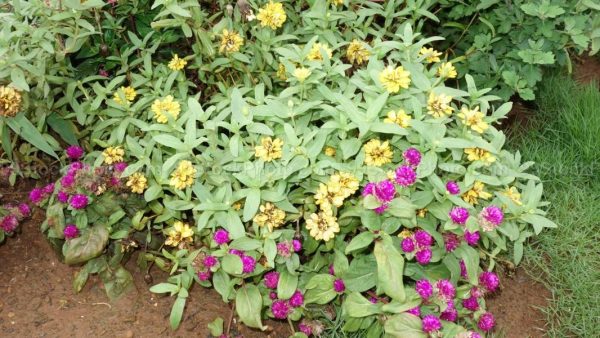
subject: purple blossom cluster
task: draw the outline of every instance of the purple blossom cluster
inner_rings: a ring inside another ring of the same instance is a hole
[[[503,222],[504,216],[503,211],[498,207],[494,205],[489,206],[484,208],[483,209],[478,216],[478,222],[480,226],[483,230],[487,232],[492,231],[496,228]]]
[[[8,212],[4,216],[0,218],[0,229],[6,233],[13,233],[17,228],[21,221],[27,218],[31,215],[31,210],[28,204],[24,203],[15,206],[11,204],[8,204],[2,207]]]
[[[281,299],[277,299],[277,295],[275,292],[271,292],[270,298],[273,299],[273,303],[271,305],[271,311],[274,318],[279,319],[287,319],[290,313],[296,308],[300,307],[304,305],[304,295],[300,290],[296,290],[292,296],[287,300]]]
[[[407,237],[402,240],[401,245],[402,250],[406,253],[415,253],[415,258],[419,264],[424,265],[428,264],[431,260],[433,253],[431,248],[433,245],[433,239],[427,231],[423,230],[417,230],[412,236]]]

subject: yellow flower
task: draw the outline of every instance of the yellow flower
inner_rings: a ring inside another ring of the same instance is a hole
[[[391,111],[387,113],[387,117],[384,119],[384,123],[393,123],[397,124],[403,128],[407,128],[410,126],[411,116],[407,114],[406,113],[403,109],[399,109],[397,112]]]
[[[361,65],[362,63],[367,61],[370,56],[370,51],[365,47],[364,43],[356,39],[354,39],[349,45],[346,54],[347,58],[350,62],[354,64]]]
[[[237,52],[243,44],[243,39],[237,32],[233,31],[229,32],[226,28],[222,32],[221,41],[219,51],[221,53],[230,53]]]
[[[419,53],[421,55],[420,56],[424,57],[427,63],[441,62],[439,57],[443,54],[439,52],[432,48],[430,48],[422,47]]]
[[[479,111],[479,106],[472,110],[465,106],[462,106],[460,113],[456,115],[461,119],[462,123],[469,127],[473,130],[479,133],[483,133],[489,127],[487,123],[483,120],[484,114]]]
[[[417,209],[416,211],[416,215],[421,218],[424,218],[426,215],[428,211],[428,209],[427,208],[423,208],[421,209]]]
[[[478,199],[480,198],[485,200],[489,199],[492,195],[484,190],[486,185],[479,181],[475,181],[473,187],[462,195],[463,200],[468,203],[472,205],[478,205]]]
[[[437,75],[442,78],[456,78],[457,76],[457,72],[455,68],[452,64],[451,62],[444,62],[438,67],[437,71]]]
[[[365,160],[365,164],[378,167],[391,162],[393,156],[393,152],[390,146],[388,141],[382,142],[377,139],[372,139],[363,146],[366,155]]]
[[[341,207],[344,201],[344,195],[341,190],[339,184],[329,184],[320,183],[319,188],[314,196],[316,204],[320,206],[321,210],[331,210],[332,206]]]
[[[187,61],[183,59],[180,59],[177,54],[174,54],[173,58],[171,60],[168,65],[168,68],[174,71],[178,71],[184,69],[187,64]]]
[[[331,211],[322,211],[317,214],[315,213],[311,214],[310,216],[306,221],[306,227],[309,232],[311,236],[317,240],[321,240],[328,241],[335,237],[335,234],[340,231],[339,225],[337,222],[337,218],[332,215]]]
[[[336,6],[342,6],[344,4],[344,0],[330,0],[331,3]]]
[[[147,179],[142,173],[138,172],[136,172],[131,175],[126,183],[126,186],[130,188],[130,189],[133,193],[142,194],[148,186],[147,183]]]
[[[7,117],[14,117],[18,113],[21,108],[22,98],[20,92],[9,86],[0,86],[0,116]]]
[[[154,114],[154,118],[160,123],[166,123],[169,121],[169,117],[173,119],[173,120],[177,119],[181,109],[179,102],[175,101],[172,95],[167,95],[162,101],[158,99],[155,100],[151,107],[151,110]]]
[[[260,213],[255,216],[253,220],[260,226],[266,226],[269,232],[272,232],[274,228],[277,228],[283,224],[285,220],[286,215],[284,211],[278,208],[273,204],[268,202],[264,205],[260,205]]]
[[[276,74],[279,79],[283,81],[287,80],[286,69],[284,65],[285,64],[279,63],[278,67],[277,74]]]
[[[263,7],[259,9],[259,14],[255,17],[259,20],[262,27],[268,26],[272,29],[276,29],[282,26],[286,20],[286,14],[281,3],[274,3],[271,1]]]
[[[234,210],[238,211],[242,208],[243,204],[242,202],[237,202],[233,204],[232,207]]]
[[[463,153],[467,154],[467,156],[468,160],[473,162],[476,161],[482,161],[487,165],[488,165],[496,161],[496,158],[489,152],[483,149],[479,148],[465,148]]]
[[[188,224],[184,224],[184,223],[180,221],[176,221],[172,229],[168,233],[168,237],[166,241],[165,240],[165,245],[172,246],[176,247],[180,245],[180,243],[192,243],[193,239],[194,231],[190,228]]]
[[[403,229],[397,236],[397,237],[402,238],[407,238],[411,236],[412,236],[412,232],[408,229]]]
[[[324,152],[327,156],[334,157],[336,156],[336,149],[330,146],[327,146]]]
[[[192,185],[196,176],[197,170],[193,166],[191,162],[187,160],[184,160],[179,162],[178,166],[175,171],[171,174],[170,185],[177,189],[182,190]]]
[[[124,151],[122,147],[118,146],[116,147],[110,147],[106,148],[103,152],[104,159],[104,163],[108,164],[109,165],[123,161]]]
[[[305,79],[309,77],[311,75],[311,71],[309,69],[301,67],[302,68],[296,68],[294,71],[294,75],[297,80],[301,83],[305,81]]]
[[[436,118],[440,118],[445,116],[445,115],[449,116],[453,113],[454,108],[450,106],[451,100],[452,102],[452,97],[444,94],[436,95],[431,92],[427,104],[427,113],[435,117]]]
[[[379,75],[379,79],[381,83],[386,90],[391,93],[396,93],[400,91],[400,88],[408,88],[411,82],[410,73],[401,66],[394,68],[391,66],[387,66]]]
[[[359,188],[359,180],[353,175],[349,173],[344,172],[340,172],[335,174],[330,177],[330,185],[333,186],[339,187],[340,192],[343,198],[347,198],[356,192]]]
[[[332,58],[332,51],[328,46],[328,44],[315,42],[312,46],[312,47],[307,57],[309,59],[307,60],[316,61],[322,61],[323,59],[323,55],[321,51],[321,49],[325,51],[329,58]]]
[[[520,206],[522,205],[521,196],[521,195],[516,187],[510,187],[503,191],[503,194],[512,200],[515,204]]]
[[[124,104],[124,102],[120,99],[122,95],[125,99],[127,103],[131,103],[135,98],[137,94],[134,88],[130,86],[125,87],[123,86],[121,87],[120,87],[119,91],[115,92],[114,95],[113,99],[116,103],[120,104]]]
[[[282,157],[282,151],[283,141],[278,138],[273,139],[270,137],[263,137],[261,140],[261,145],[255,147],[255,157],[259,158],[266,162],[270,162],[274,160]]]

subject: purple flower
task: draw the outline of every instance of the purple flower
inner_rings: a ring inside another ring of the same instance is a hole
[[[454,286],[449,280],[441,279],[443,280],[439,280],[436,284],[436,288],[438,289],[438,294],[441,298],[446,300],[450,300],[454,298],[456,294],[456,291]]]
[[[243,273],[252,273],[255,269],[256,265],[256,261],[253,257],[244,255],[241,258],[243,266]]]
[[[504,218],[504,215],[501,209],[496,206],[492,205],[483,209],[479,215],[478,220],[480,225],[484,231],[492,231],[501,224]]]
[[[449,232],[443,234],[444,241],[446,252],[453,252],[460,244],[460,239],[456,234]]]
[[[404,166],[398,167],[395,172],[396,176],[395,174],[396,182],[401,186],[406,187],[410,186],[415,183],[416,179],[416,173],[412,167],[408,166]]]
[[[431,235],[427,232],[423,230],[417,230],[414,235],[414,237],[417,243],[421,246],[431,246],[433,242]]]
[[[29,198],[32,203],[36,204],[40,203],[43,199],[45,197],[43,192],[42,189],[38,188],[33,188],[35,189],[32,189],[29,195]]]
[[[218,261],[216,257],[211,255],[207,255],[209,256],[204,257],[203,261],[203,265],[209,269],[217,265]]]
[[[415,285],[415,289],[417,293],[421,296],[422,299],[426,300],[430,298],[432,296],[433,292],[433,287],[431,283],[427,280],[426,279],[422,279],[418,281],[417,281]]]
[[[298,252],[301,251],[302,247],[302,244],[300,240],[294,239],[292,242],[292,244],[294,252]]]
[[[466,278],[468,277],[467,272],[466,266],[464,260],[461,259],[459,263],[460,269],[460,274],[462,278]]]
[[[484,295],[482,291],[479,287],[472,287],[470,291],[470,294],[472,297],[479,298],[483,297]]]
[[[389,202],[394,198],[396,193],[396,189],[394,185],[391,181],[387,180],[385,180],[376,184],[375,189],[375,195],[380,201],[385,202]]]
[[[493,329],[495,325],[495,321],[494,316],[489,312],[485,312],[487,313],[482,314],[479,319],[478,322],[478,327],[483,331],[489,331]]]
[[[333,264],[330,264],[328,268],[328,273],[331,275],[335,275],[335,272]]]
[[[478,231],[471,232],[467,231],[465,231],[464,238],[468,245],[474,246],[477,245],[480,238],[480,236]]]
[[[453,207],[449,213],[449,216],[453,222],[457,224],[464,225],[469,217],[469,213],[467,209],[462,207]]]
[[[440,330],[442,326],[439,318],[432,314],[431,314],[424,316],[422,320],[422,328],[424,332],[429,333],[431,332]]]
[[[66,156],[72,160],[77,160],[81,158],[83,156],[84,152],[83,148],[80,147],[75,145],[72,145],[66,148]]]
[[[404,151],[403,156],[406,162],[410,165],[414,167],[418,166],[421,161],[421,153],[415,148],[411,147]]]
[[[453,302],[448,302],[448,307],[440,314],[440,318],[443,320],[447,321],[454,322],[456,321],[458,317],[458,313],[455,307]]]
[[[378,302],[378,298],[376,297],[371,297],[368,299],[372,304],[376,304]]]
[[[334,279],[333,285],[334,291],[338,293],[343,293],[345,290],[345,284],[343,280],[341,279],[336,279],[335,281]]]
[[[290,306],[294,307],[294,308],[302,306],[304,303],[304,297],[300,290],[296,290],[289,300],[289,302]]]
[[[75,175],[78,171],[84,168],[85,166],[83,163],[79,162],[74,162],[69,165],[69,170],[68,168],[67,174],[71,175]]]
[[[285,242],[281,242],[276,245],[277,251],[279,255],[283,257],[288,258],[291,256],[291,250],[290,243],[286,241]]]
[[[264,276],[264,282],[266,287],[272,289],[278,288],[277,287],[280,275],[277,271],[272,271],[267,273]]]
[[[61,178],[61,186],[64,188],[71,188],[75,183],[75,179],[74,175],[70,174],[68,174]]]
[[[406,311],[406,312],[418,317],[420,317],[421,314],[420,307],[417,307],[419,306],[413,308]]]
[[[74,209],[82,209],[86,207],[87,207],[89,201],[87,196],[83,194],[76,194],[71,197],[70,204]]]
[[[377,214],[381,214],[386,211],[389,206],[389,204],[382,204],[382,205],[374,209],[374,212]]]
[[[480,334],[477,332],[471,331],[473,332],[469,332],[470,335],[469,338],[482,338]]]
[[[287,319],[288,315],[289,315],[290,309],[286,301],[282,300],[277,300],[272,303],[271,308],[273,315],[276,319]]]
[[[31,214],[31,210],[28,204],[24,203],[22,203],[18,205],[18,210],[21,215],[22,218],[28,217]]]
[[[12,215],[7,215],[0,219],[0,227],[5,232],[9,233],[14,231],[17,228],[18,224],[18,220],[16,216]]]
[[[460,193],[460,189],[458,185],[455,181],[448,181],[446,185],[446,188],[448,192],[452,195],[456,195]]]
[[[479,309],[479,306],[478,299],[475,297],[472,296],[468,298],[463,300],[462,303],[463,307],[468,310],[473,311],[475,311]]]
[[[114,169],[115,171],[120,173],[124,171],[128,166],[129,165],[125,162],[119,162],[114,164]]]
[[[223,229],[220,229],[216,231],[213,236],[214,241],[219,245],[222,245],[228,243],[230,240],[228,231],[227,231]]]
[[[67,239],[71,239],[75,238],[79,236],[79,229],[73,224],[68,224],[65,228],[63,232],[65,238]]]
[[[211,276],[211,272],[209,271],[201,271],[196,275],[198,275],[198,279],[201,281],[205,281],[209,280]]]
[[[363,197],[374,194],[376,184],[371,182],[369,183],[367,183],[363,189],[362,194]]]
[[[310,326],[303,323],[301,323],[298,325],[298,329],[307,336],[311,336],[312,334],[312,329]]]
[[[415,256],[416,259],[419,264],[424,265],[428,264],[431,260],[432,256],[432,252],[431,249],[428,248],[424,249],[418,250]]]
[[[43,188],[43,193],[47,195],[52,194],[54,191],[55,187],[54,183],[51,183],[47,185]]]
[[[401,243],[401,247],[404,252],[407,253],[413,252],[415,249],[415,243],[413,239],[409,237],[405,238],[404,238]]]
[[[272,291],[269,293],[269,297],[272,301],[273,300],[277,299],[277,293]]]
[[[67,203],[69,198],[69,196],[66,192],[61,190],[57,194],[57,200],[62,203]]]
[[[486,271],[486,272],[481,273],[479,277],[479,283],[485,287],[489,292],[494,292],[498,287],[499,283],[499,279],[497,275],[495,273]]]

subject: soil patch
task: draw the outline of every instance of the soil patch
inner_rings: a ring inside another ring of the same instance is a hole
[[[597,56],[586,56],[588,55],[577,58],[575,61],[576,63],[574,71],[574,77],[579,83],[586,84],[593,82],[600,84],[600,58]]]

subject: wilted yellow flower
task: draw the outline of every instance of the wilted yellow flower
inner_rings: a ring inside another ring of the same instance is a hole
[[[175,101],[172,95],[167,95],[162,101],[158,99],[155,100],[151,107],[151,110],[154,114],[154,118],[160,123],[167,123],[170,116],[173,120],[177,119],[181,109],[179,102]]]
[[[437,71],[437,75],[442,78],[456,78],[457,76],[457,72],[455,68],[452,64],[451,62],[444,62],[438,67]]]
[[[342,6],[344,4],[344,0],[330,0],[331,3],[337,6]]]
[[[172,229],[168,233],[168,237],[166,241],[165,240],[165,245],[172,246],[176,247],[180,245],[180,243],[193,243],[193,238],[194,232],[189,225],[184,223],[180,221],[176,221]]]
[[[283,81],[287,80],[286,69],[284,65],[285,64],[279,63],[278,67],[277,74],[276,74],[279,79]]]
[[[372,166],[378,166],[378,167],[391,162],[393,156],[393,152],[389,144],[389,140],[382,143],[379,139],[372,139],[363,146],[366,155],[365,160],[365,164]]]
[[[222,32],[221,40],[219,49],[220,53],[230,53],[237,52],[243,44],[243,39],[237,32],[233,31],[229,32],[226,28]]]
[[[479,111],[479,106],[472,110],[465,106],[462,106],[460,113],[456,115],[461,119],[462,123],[469,127],[473,130],[479,133],[483,133],[489,127],[487,123],[483,120],[484,114]]]
[[[333,157],[337,156],[336,155],[336,149],[330,146],[325,147],[324,153],[328,156]]]
[[[146,189],[148,187],[147,182],[147,178],[142,173],[138,172],[137,172],[131,175],[126,183],[126,186],[130,188],[130,190],[134,193],[142,194]]]
[[[503,191],[503,194],[512,200],[515,204],[520,206],[522,205],[521,196],[521,195],[516,187],[510,187]]]
[[[382,85],[388,92],[392,93],[396,93],[400,91],[400,88],[408,88],[411,82],[410,73],[401,66],[395,68],[391,66],[387,66],[379,75],[379,79]]]
[[[340,184],[329,184],[320,183],[319,188],[314,196],[316,204],[320,206],[321,210],[331,210],[332,206],[338,207],[342,206],[345,197],[341,190]]]
[[[424,218],[426,215],[428,211],[428,209],[427,208],[423,208],[421,209],[417,209],[416,211],[416,215],[421,218]]]
[[[311,236],[317,240],[321,240],[328,241],[335,237],[335,234],[340,231],[339,225],[337,222],[337,218],[332,215],[331,211],[322,211],[317,214],[313,212],[306,221],[306,227],[309,232]]]
[[[408,238],[408,237],[412,236],[412,232],[410,230],[405,228],[397,235],[397,237],[402,238]]]
[[[259,158],[266,162],[270,162],[274,160],[282,157],[282,151],[283,141],[278,138],[273,139],[270,137],[263,137],[261,140],[261,145],[255,147],[255,157]]]
[[[346,55],[349,61],[354,64],[361,65],[362,63],[367,61],[370,56],[370,51],[366,48],[364,43],[356,39],[354,39],[349,45],[347,50]]]
[[[489,152],[481,148],[467,148],[463,150],[466,155],[467,153],[467,157],[469,161],[482,161],[487,165],[488,165],[496,161],[496,158]]]
[[[178,166],[172,174],[171,173],[170,185],[177,189],[182,190],[192,185],[196,176],[197,170],[193,166],[191,162],[187,160],[183,160],[179,162]]]
[[[330,59],[332,56],[332,50],[329,48],[327,43],[323,43],[315,42],[312,46],[307,58],[312,61],[322,61],[323,59],[323,55],[321,51],[322,50],[324,50]]]
[[[387,113],[387,117],[384,119],[384,123],[393,123],[397,124],[403,128],[407,128],[410,126],[411,116],[407,114],[406,113],[403,109],[399,109],[397,112],[393,111],[391,111]]]
[[[419,54],[423,57],[424,57],[427,63],[441,62],[439,57],[443,54],[439,52],[432,48],[421,47]]]
[[[259,21],[262,27],[268,26],[272,29],[276,29],[282,26],[286,20],[286,14],[281,3],[274,3],[271,1],[263,7],[259,9],[259,13],[256,17]]]
[[[238,211],[242,208],[243,204],[242,202],[237,202],[233,204],[232,207],[234,210]]]
[[[478,205],[478,199],[480,198],[485,200],[489,199],[492,195],[484,190],[486,185],[479,181],[475,181],[473,187],[462,195],[463,200],[468,203],[472,205]]]
[[[177,54],[174,54],[173,58],[171,60],[168,65],[168,68],[174,71],[178,71],[184,69],[187,64],[187,61],[183,59],[180,59]]]
[[[123,104],[123,101],[121,99],[121,94],[125,99],[128,103],[129,103],[133,101],[137,95],[137,94],[134,88],[130,86],[125,87],[123,86],[121,87],[120,87],[119,91],[115,92],[114,95],[113,99],[116,103],[121,104]]]
[[[435,117],[436,118],[440,118],[445,116],[449,116],[453,113],[454,108],[450,106],[451,100],[452,102],[452,97],[444,94],[435,95],[434,93],[430,93],[427,104],[427,113]]]
[[[21,109],[22,97],[19,91],[9,86],[0,86],[0,116],[7,117],[14,117],[19,111]]]
[[[106,148],[103,152],[104,159],[104,163],[108,164],[109,165],[123,161],[124,151],[122,147],[118,146],[116,147],[110,147]]]
[[[344,172],[340,172],[335,174],[330,177],[329,185],[339,187],[340,192],[343,198],[347,198],[356,192],[359,188],[359,180],[353,175],[349,173]]]
[[[301,67],[302,68],[296,68],[294,71],[294,76],[300,83],[304,82],[306,78],[307,78],[311,75],[311,71],[309,69]]]
[[[273,204],[269,202],[264,205],[260,205],[260,212],[253,218],[254,222],[261,226],[266,226],[269,232],[272,232],[274,228],[277,228],[283,224],[285,220],[286,215],[284,211],[278,208]]]

